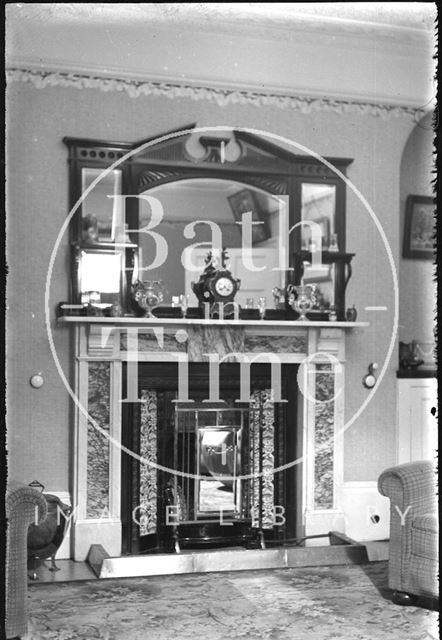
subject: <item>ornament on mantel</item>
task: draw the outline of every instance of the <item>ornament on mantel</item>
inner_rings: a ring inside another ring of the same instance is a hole
[[[346,320],[350,322],[355,322],[357,318],[357,311],[355,307],[355,305],[351,306],[353,307],[347,309],[346,314]]]

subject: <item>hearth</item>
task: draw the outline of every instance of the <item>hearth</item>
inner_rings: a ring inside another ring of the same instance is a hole
[[[189,402],[180,402],[178,396],[178,365],[173,363],[141,363],[138,370],[139,402],[126,404],[123,413],[122,444],[137,457],[122,453],[122,509],[123,553],[176,552],[191,548],[220,548],[233,545],[248,548],[264,547],[267,541],[274,543],[299,535],[301,518],[300,507],[301,474],[292,466],[283,471],[273,471],[302,456],[302,428],[297,423],[297,365],[282,365],[281,380],[282,402],[272,402],[272,378],[270,365],[257,363],[251,366],[249,402],[244,402],[239,363],[225,363],[220,366],[219,385],[219,403],[210,399],[209,363],[191,363],[188,376]]]

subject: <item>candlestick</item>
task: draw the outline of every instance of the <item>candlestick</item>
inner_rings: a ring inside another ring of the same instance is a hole
[[[136,278],[142,278],[143,272],[143,257],[142,259],[143,252],[142,247],[139,247],[138,252],[138,261],[137,270],[138,272]]]
[[[264,318],[266,311],[266,297],[259,297],[258,304],[259,314],[261,319],[265,319]]]

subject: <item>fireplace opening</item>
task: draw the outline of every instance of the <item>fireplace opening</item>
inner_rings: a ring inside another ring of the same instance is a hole
[[[222,363],[219,370],[219,401],[213,402],[209,366],[205,363],[189,363],[188,402],[183,402],[179,394],[178,363],[139,363],[138,376],[138,402],[123,403],[122,442],[135,456],[122,452],[122,541],[124,554],[177,552],[185,548],[219,548],[229,546],[254,548],[301,536],[301,466],[292,463],[302,456],[302,432],[297,400],[297,365],[281,364],[281,402],[273,402],[271,365],[256,363],[250,366],[250,396],[245,403],[239,363]]]

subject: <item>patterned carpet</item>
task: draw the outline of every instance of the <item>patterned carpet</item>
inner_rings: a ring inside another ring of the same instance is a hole
[[[29,588],[30,608],[30,626],[24,640],[222,640],[246,639],[257,640],[393,640],[430,640],[437,638],[437,612],[417,607],[402,607],[392,604],[387,586],[387,562],[378,562],[362,565],[266,570],[172,576],[33,585]]]

